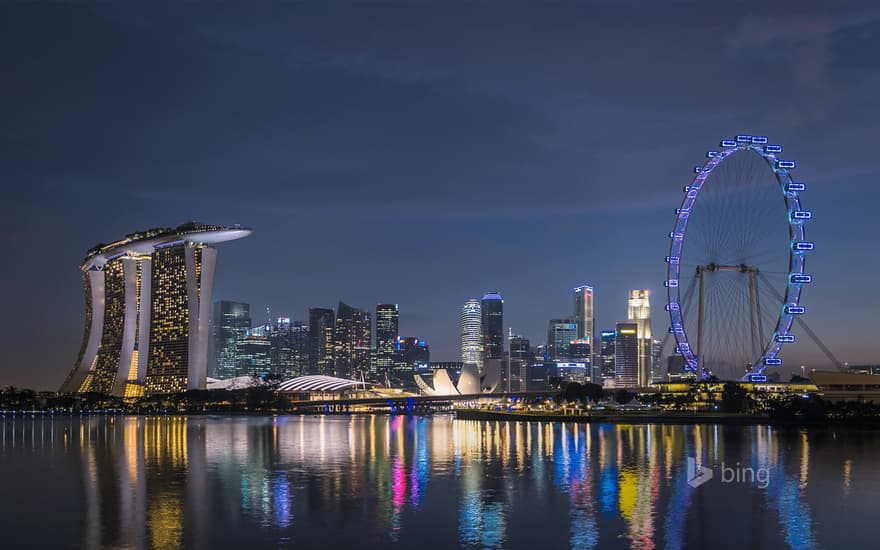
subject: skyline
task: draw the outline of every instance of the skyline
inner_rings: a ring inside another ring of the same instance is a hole
[[[880,14],[875,10],[805,3],[791,9],[741,3],[742,12],[716,19],[708,7],[677,5],[633,11],[614,6],[413,7],[394,14],[380,6],[354,6],[342,16],[322,6],[303,5],[282,15],[252,13],[240,23],[238,9],[179,8],[172,17],[160,7],[6,6],[0,28],[12,84],[1,108],[10,130],[3,132],[3,181],[13,182],[0,209],[0,227],[11,265],[3,274],[10,312],[1,324],[0,384],[55,389],[70,369],[81,340],[84,310],[78,264],[89,247],[140,228],[177,225],[182,220],[221,220],[255,229],[246,241],[228,244],[219,259],[214,296],[307,322],[309,307],[334,307],[340,300],[371,312],[378,303],[400,303],[400,332],[427,340],[437,361],[458,360],[460,306],[496,289],[505,296],[504,327],[539,344],[549,319],[571,315],[571,290],[586,283],[595,289],[596,334],[626,320],[626,297],[631,288],[652,290],[652,325],[656,334],[665,335],[664,257],[679,195],[707,150],[741,132],[768,135],[798,161],[797,177],[810,185],[804,204],[817,215],[806,231],[816,247],[807,264],[816,282],[804,291],[808,323],[843,362],[880,363],[871,338],[880,294],[872,278],[880,262],[869,254],[878,169],[870,153],[871,131],[880,121],[872,100],[879,91]],[[787,372],[831,365],[807,337],[783,353]],[[650,55],[661,41],[668,56]],[[781,61],[765,61],[768,50]]]

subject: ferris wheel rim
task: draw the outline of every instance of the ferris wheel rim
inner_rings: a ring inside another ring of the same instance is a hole
[[[779,367],[782,361],[778,356],[783,344],[795,342],[794,335],[790,332],[796,316],[802,315],[807,311],[799,304],[803,285],[812,282],[812,276],[805,273],[805,262],[806,252],[814,249],[814,244],[805,240],[804,222],[812,218],[812,212],[802,208],[800,195],[806,188],[805,184],[793,181],[791,171],[797,167],[795,161],[778,158],[783,148],[779,145],[771,144],[765,136],[742,135],[733,140],[721,140],[721,150],[707,152],[707,159],[703,165],[695,167],[695,175],[690,185],[684,187],[684,196],[676,213],[673,229],[669,234],[670,241],[669,254],[666,258],[667,268],[666,286],[668,299],[666,306],[671,322],[669,330],[676,339],[676,352],[685,357],[685,370],[697,372],[701,369],[700,361],[689,342],[681,306],[680,282],[682,253],[686,239],[688,220],[702,189],[712,173],[725,159],[740,151],[751,151],[761,156],[775,176],[786,205],[789,229],[789,267],[784,298],[774,329],[766,343],[762,342],[761,355],[754,360],[751,369],[742,379],[757,381],[766,380],[764,372],[768,367]]]

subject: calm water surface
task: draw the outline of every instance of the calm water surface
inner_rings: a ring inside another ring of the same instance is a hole
[[[360,416],[28,418],[6,416],[0,433],[0,547],[163,548],[278,547],[511,548],[878,548],[876,513],[880,491],[880,432],[848,429],[785,430],[766,427],[554,424],[458,421],[449,416],[421,417]],[[712,470],[713,478],[694,488],[688,484],[688,456]]]

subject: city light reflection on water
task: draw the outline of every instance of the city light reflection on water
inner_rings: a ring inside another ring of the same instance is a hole
[[[874,500],[880,495],[880,478],[874,466],[880,458],[880,433],[845,430],[783,430],[762,426],[591,425],[457,421],[451,417],[327,416],[227,417],[4,417],[0,438],[0,482],[16,503],[5,502],[0,527],[12,543],[96,547],[151,548],[247,546],[450,547],[694,548],[717,547],[815,548],[863,543]],[[721,469],[767,468],[770,481],[764,489],[749,481],[727,482]],[[696,488],[687,485],[687,457],[714,468],[715,478]]]

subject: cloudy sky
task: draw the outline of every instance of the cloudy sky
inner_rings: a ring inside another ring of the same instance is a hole
[[[871,2],[532,2],[317,2],[277,3],[165,3],[146,6],[33,2],[0,7],[0,182],[0,233],[7,263],[2,273],[5,313],[0,321],[0,383],[55,389],[73,363],[82,337],[84,309],[78,265],[87,248],[142,228],[177,225],[188,220],[254,227],[251,238],[221,245],[215,296],[249,302],[253,310],[305,320],[309,306],[401,304],[401,333],[428,339],[434,360],[458,359],[458,310],[465,300],[498,289],[505,295],[505,323],[537,344],[544,341],[547,319],[571,314],[570,288],[586,283],[596,288],[597,329],[611,328],[626,315],[626,293],[635,287],[654,290],[655,331],[666,332],[663,291],[667,238],[681,191],[707,150],[739,132],[768,135],[799,163],[797,178],[810,183],[803,202],[816,213],[807,232],[818,248],[808,263],[816,282],[803,293],[811,326],[844,362],[880,362],[875,215],[880,197],[880,164],[875,151],[880,115],[880,9]],[[806,338],[784,356],[788,365],[824,366],[830,362]]]

